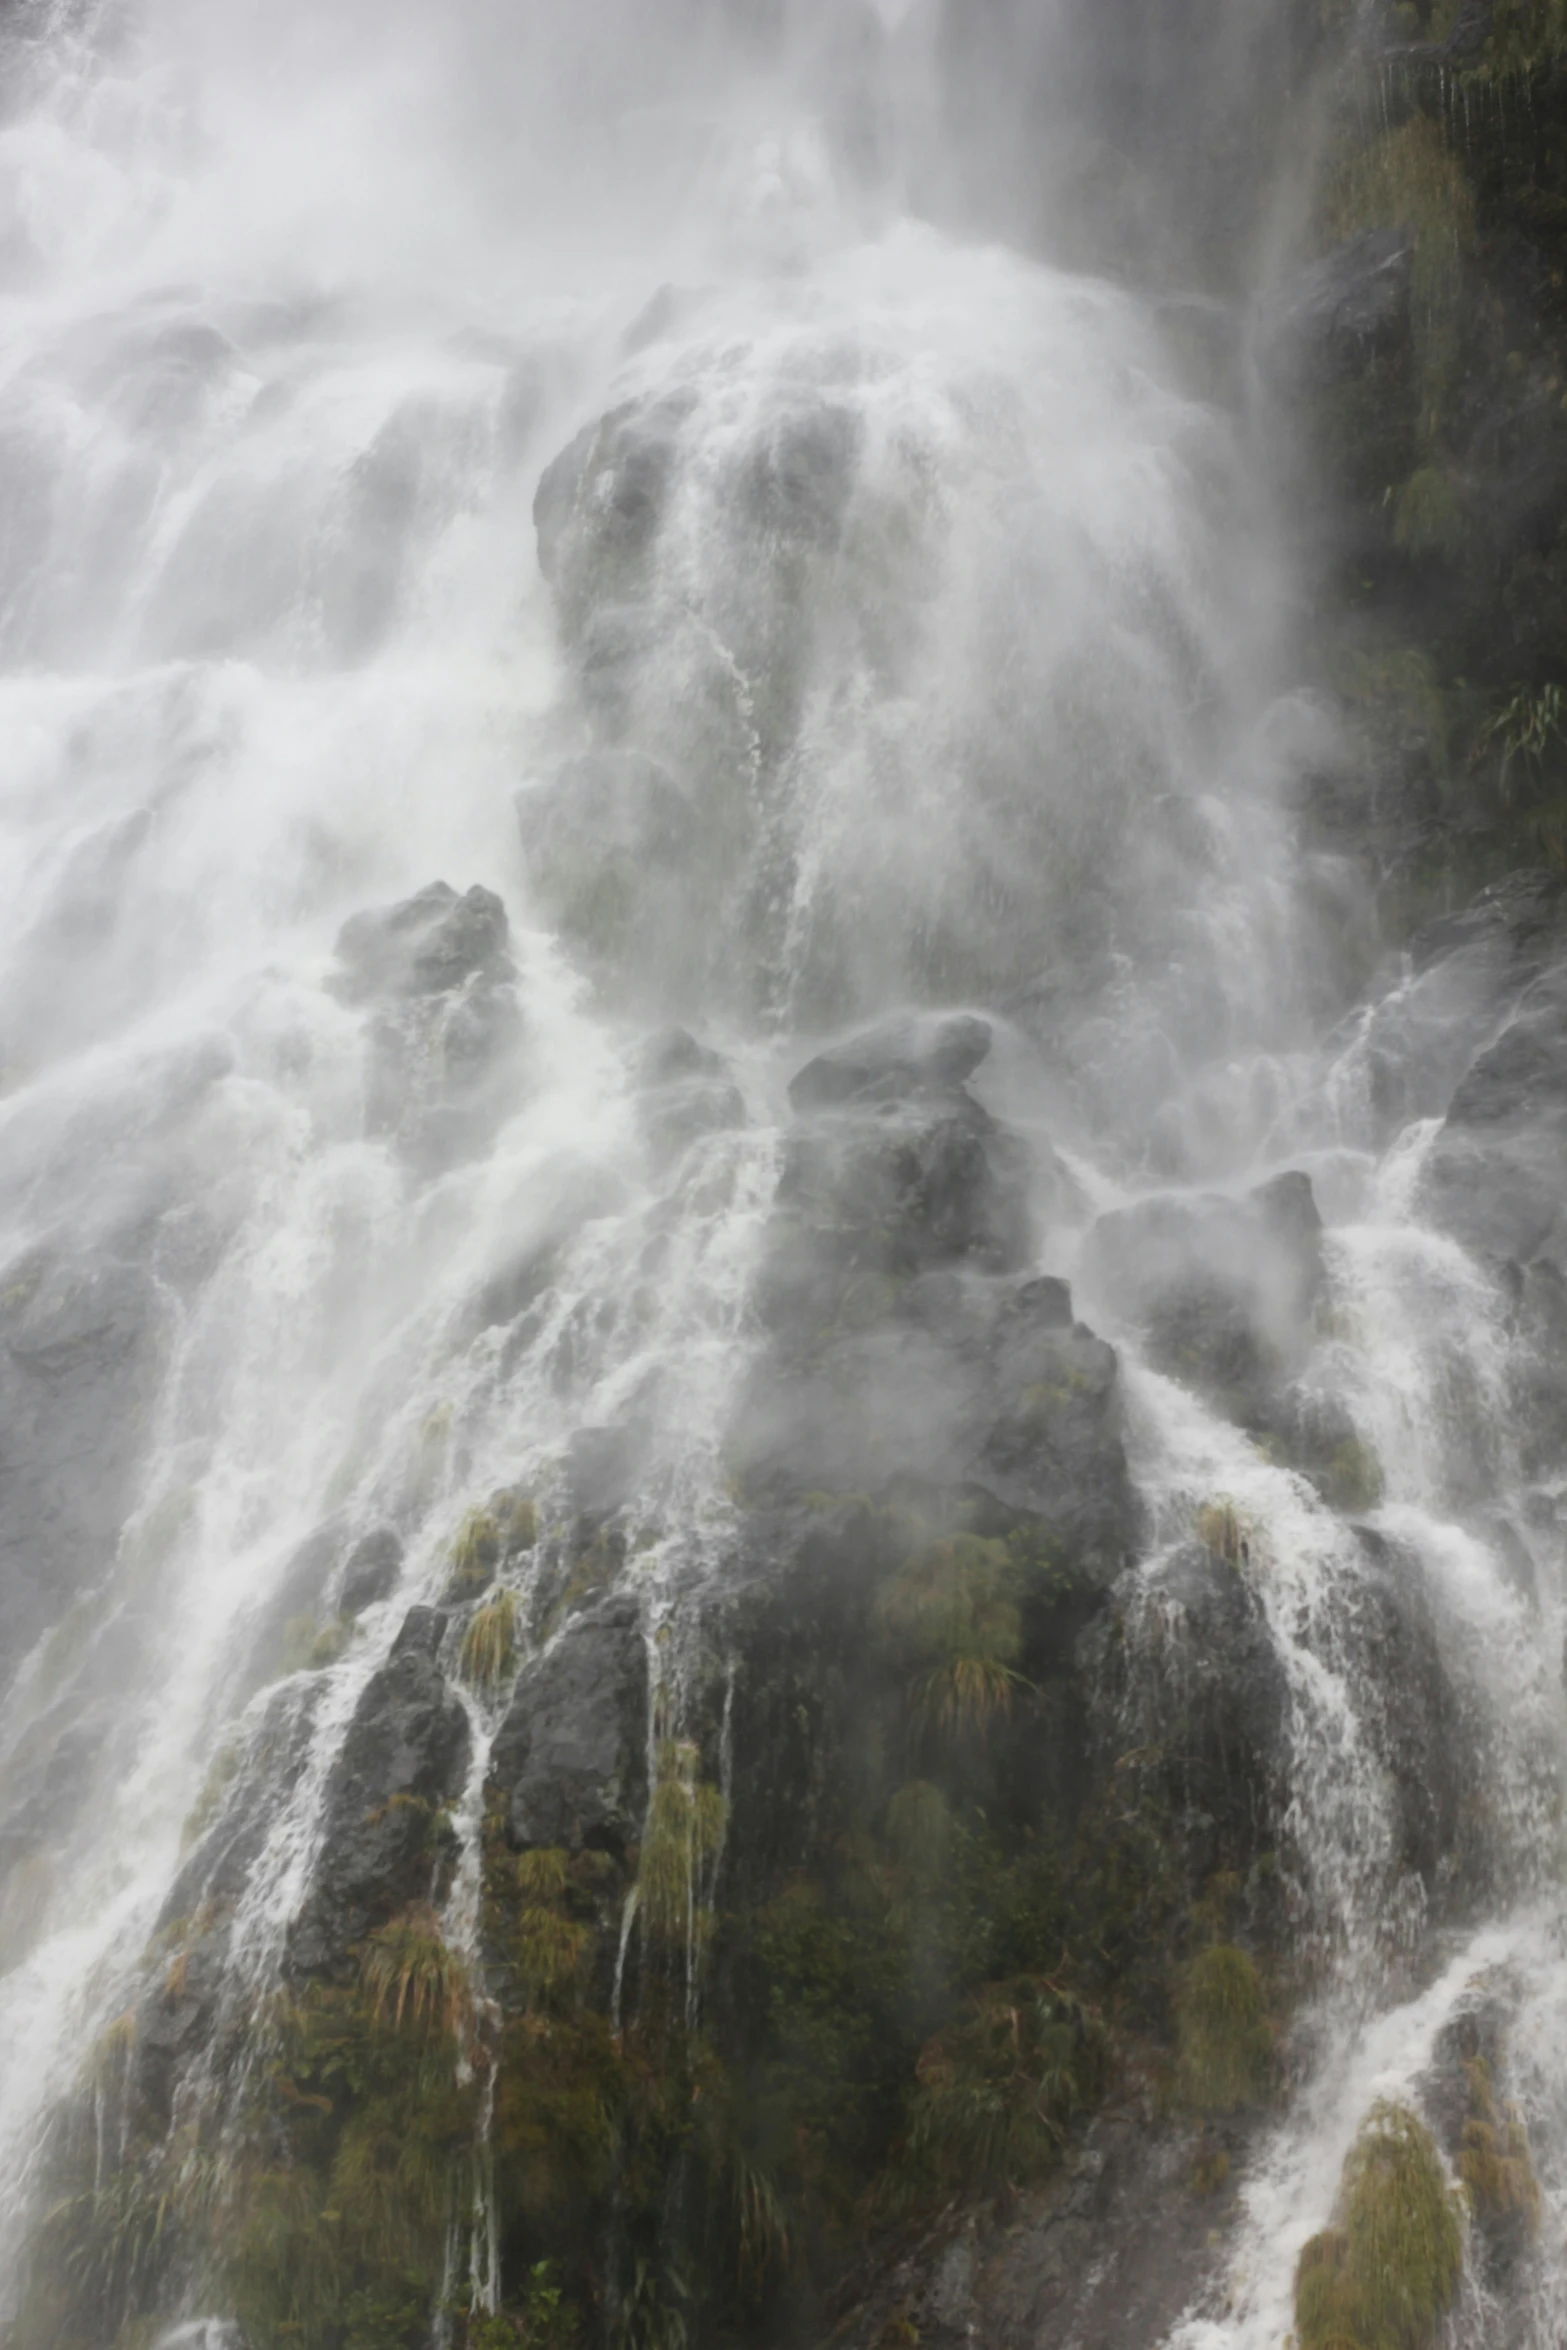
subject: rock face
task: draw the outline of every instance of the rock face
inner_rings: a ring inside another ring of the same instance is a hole
[[[312,1892],[290,1935],[289,1964],[298,1974],[318,1973],[340,1966],[370,1930],[412,1901],[429,1898],[439,1888],[453,1852],[451,1832],[440,1814],[461,1791],[471,1746],[467,1715],[446,1684],[437,1659],[448,1622],[439,1611],[421,1607],[410,1612],[385,1664],[366,1684],[325,1793],[323,1843],[314,1868]]]
[[[355,915],[338,939],[339,991],[348,1001],[371,1006],[367,1131],[393,1139],[418,1171],[430,1174],[473,1155],[488,1143],[515,1100],[517,1056],[522,1032],[504,906],[495,894],[475,885],[462,897],[440,881],[400,904]]]
[[[1283,1392],[1309,1349],[1314,1311],[1325,1295],[1320,1216],[1306,1175],[1286,1172],[1244,1198],[1158,1196],[1100,1218],[1089,1237],[1084,1275],[1118,1315],[1141,1327],[1154,1366],[1198,1388],[1244,1426],[1260,1432],[1278,1424],[1285,1411]]]
[[[568,1622],[555,1644],[524,1671],[491,1755],[491,1780],[506,1802],[506,1841],[519,1853],[537,1847],[603,1851],[621,1862],[640,1840],[647,1799],[648,1679],[646,1645],[637,1604],[628,1597],[611,1600]]]
[[[1564,1205],[1567,1200],[1567,966],[1559,966],[1532,984],[1524,993],[1498,1037],[1474,1058],[1455,1092],[1428,1168],[1427,1191],[1435,1215],[1468,1247],[1523,1263],[1547,1250],[1559,1259],[1567,1248]]]

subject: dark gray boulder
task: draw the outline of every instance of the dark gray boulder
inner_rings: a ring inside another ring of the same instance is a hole
[[[298,1974],[337,1966],[371,1929],[414,1900],[433,1897],[450,1863],[454,1840],[441,1812],[461,1792],[470,1753],[467,1713],[444,1679],[437,1660],[448,1619],[436,1609],[411,1610],[384,1665],[365,1686],[325,1791],[323,1833],[310,1891],[289,1935],[289,1965]]]
[[[796,1112],[832,1107],[869,1096],[900,1098],[922,1090],[950,1090],[962,1085],[981,1065],[989,1053],[993,1033],[988,1021],[962,1014],[901,1014],[858,1032],[815,1057],[790,1081],[789,1098]]]
[[[635,1599],[620,1595],[569,1621],[554,1642],[524,1669],[491,1755],[491,1783],[505,1801],[507,1842],[518,1851],[539,1847],[603,1851],[621,1861],[640,1840],[647,1799],[648,1674],[645,1640]]]

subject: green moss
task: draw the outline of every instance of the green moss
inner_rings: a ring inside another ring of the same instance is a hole
[[[1325,2350],[1348,2341],[1359,2350],[1430,2350],[1457,2292],[1462,2267],[1463,2243],[1459,2200],[1449,2188],[1431,2136],[1409,2109],[1380,2101],[1372,2110],[1344,2166],[1335,2224],[1312,2239],[1301,2255],[1295,2282],[1295,2316],[1300,2350]]]
[[[1516,2107],[1498,2101],[1485,2059],[1476,2057],[1465,2062],[1470,2110],[1465,2122],[1457,2169],[1476,2222],[1494,2262],[1505,2264],[1537,2236],[1541,2214],[1541,2195],[1526,2132]]]
[[[521,1655],[520,1613],[515,1593],[503,1588],[478,1609],[466,1627],[457,1665],[461,1677],[484,1694],[492,1695],[511,1679]]]
[[[639,1917],[645,1935],[656,1942],[682,1944],[704,1937],[712,1922],[705,1906],[709,1873],[722,1847],[727,1809],[720,1789],[701,1780],[699,1750],[689,1742],[667,1741],[660,1748],[638,1868]]]
[[[1197,1514],[1197,1530],[1199,1538],[1216,1559],[1233,1566],[1240,1566],[1250,1547],[1250,1527],[1229,1497],[1221,1497],[1200,1507]]]
[[[1323,1496],[1333,1508],[1349,1514],[1357,1514],[1377,1508],[1383,1499],[1384,1482],[1381,1464],[1374,1447],[1358,1438],[1347,1438],[1334,1449],[1323,1474]]]
[[[910,2161],[964,2187],[1022,2181],[1040,2175],[1058,2159],[1071,2118],[1098,2095],[1105,2043],[1097,2016],[1047,1978],[1027,1977],[986,1987],[972,2001],[960,2021],[928,2045],[919,2059],[909,2141]]]
[[[287,1673],[323,1670],[338,1660],[352,1635],[352,1625],[341,1617],[324,1623],[313,1613],[307,1612],[290,1618],[284,1627],[280,1657],[280,1670]]]
[[[917,1739],[931,1732],[944,1739],[981,1736],[1011,1711],[1017,1693],[1028,1686],[1016,1666],[1022,1647],[1019,1570],[1005,1542],[960,1532],[917,1551],[907,1566],[886,1580],[878,1597],[878,1615],[885,1640],[909,1672],[911,1724]]]
[[[1441,124],[1417,113],[1395,127],[1379,131],[1368,141],[1351,143],[1331,177],[1327,211],[1329,236],[1335,243],[1373,227],[1397,227],[1412,234],[1414,241],[1412,292],[1423,435],[1433,432],[1451,391],[1459,359],[1460,309],[1466,263],[1475,243],[1475,204],[1468,178]]]
[[[501,1565],[535,1547],[539,1533],[536,1506],[529,1496],[506,1488],[492,1495],[486,1507],[469,1511],[461,1524],[450,1555],[450,1575],[446,1595],[449,1600],[460,1601],[480,1596],[490,1585]]]
[[[1394,501],[1393,543],[1402,551],[1416,557],[1430,555],[1451,559],[1462,553],[1468,532],[1463,499],[1453,475],[1444,465],[1432,463],[1418,467],[1399,490]]]
[[[1261,1978],[1253,1958],[1233,1944],[1217,1943],[1198,1953],[1184,1968],[1175,2000],[1178,2033],[1177,2090],[1183,2102],[1203,2113],[1227,2112],[1259,2102],[1267,2093],[1272,2063],[1273,2040]]]

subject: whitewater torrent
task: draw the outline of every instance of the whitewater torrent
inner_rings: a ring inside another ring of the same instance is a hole
[[[1355,1587],[1356,1541],[1306,1485],[1154,1370],[1086,1291],[1082,1309],[1125,1349],[1150,1572],[1212,1494],[1231,1498],[1290,1690],[1296,1897],[1335,1970],[1311,2032],[1317,2060],[1246,2188],[1242,2230],[1183,2350],[1277,2350],[1294,2270],[1371,2096],[1415,2089],[1437,2033],[1481,1975],[1516,1979],[1515,2079],[1559,2243],[1567,2217],[1567,2078],[1558,1859],[1563,1561],[1540,1534],[1532,1616],[1471,1505],[1509,1495],[1504,1304],[1477,1265],[1417,1221],[1420,1128],[1379,1152],[1348,1071],[1312,1047],[1301,972],[1310,953],[1273,804],[1287,731],[1268,718],[1269,584],[1228,427],[1190,399],[1137,301],[906,218],[890,163],[855,177],[820,110],[734,61],[693,13],[686,88],[633,43],[597,132],[558,136],[584,99],[546,7],[519,15],[514,57],[483,12],[153,8],[141,17],[62,0],[8,30],[13,99],[0,139],[0,1008],[0,1284],[24,1285],[56,1238],[105,1264],[148,1231],[146,1455],[112,1567],[5,1669],[4,1754],[71,1688],[103,1733],[92,1801],[27,1895],[0,1993],[0,2317],[24,2228],[43,2119],[123,2008],[177,1878],[191,1811],[268,1740],[294,1752],[253,1857],[231,1945],[236,2006],[264,1991],[308,1881],[323,1786],[358,1697],[411,1604],[437,1594],[464,1514],[502,1485],[558,1497],[577,1438],[633,1411],[646,1429],[629,1564],[661,1675],[678,1693],[682,1595],[723,1571],[733,1519],[722,1442],[750,1347],[746,1291],[776,1177],[784,1085],[816,1033],[925,991],[961,1001],[1081,955],[1100,972],[1076,1036],[1069,1154],[1086,1212],[1147,1185],[1149,1132],[1187,1138],[1182,1166],[1240,1188],[1283,1159],[1315,1168],[1329,1236],[1334,1313],[1311,1370],[1375,1441],[1387,1487],[1372,1520],[1418,1557],[1446,1657],[1484,1734],[1490,1823],[1517,1906],[1411,1983],[1414,1895],[1390,1873],[1389,1795],[1337,1629]],[[617,999],[542,907],[527,806],[586,739],[531,521],[543,468],[595,418],[666,402],[675,482],[652,599],[665,634],[636,688],[641,728],[724,782],[698,808],[734,838],[701,920]],[[504,899],[519,1026],[480,1142],[442,1164],[366,1127],[377,1040],[333,950],[344,921],[442,880]],[[828,392],[860,452],[855,527],[784,718],[762,705],[784,624],[730,530],[736,480],[805,387]],[[325,1668],[258,1693],[252,1659],[302,1547],[323,1523],[400,1535],[399,1571]],[[666,1164],[638,1119],[637,1051],[676,1017],[726,1053],[747,1117]],[[494,1718],[479,1699],[448,1930],[475,1933],[478,1811]],[[980,1088],[1019,1120],[1068,1117],[1006,1035]],[[885,6],[885,88],[917,87],[921,11]],[[520,1324],[475,1306],[522,1267],[534,1304]],[[1537,2340],[1556,2339],[1563,2279],[1549,2269]],[[964,928],[985,920],[1001,943],[963,965]],[[470,2257],[494,2297],[481,2211]]]

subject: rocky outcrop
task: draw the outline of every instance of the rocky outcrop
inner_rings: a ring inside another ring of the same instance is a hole
[[[514,1105],[521,1029],[504,906],[495,894],[475,885],[462,897],[439,881],[405,902],[353,916],[337,941],[338,991],[348,1001],[370,1007],[368,1076],[365,1111],[367,1132],[393,1140],[420,1173],[430,1174],[478,1153]]]
[[[1142,1330],[1155,1366],[1197,1388],[1242,1425],[1262,1433],[1285,1417],[1284,1389],[1310,1349],[1315,1312],[1325,1297],[1320,1218],[1308,1177],[1294,1172],[1280,1175],[1245,1197],[1176,1195],[1153,1197],[1099,1218],[1085,1245],[1084,1276],[1116,1314]]]
[[[637,1601],[630,1595],[610,1599],[569,1621],[550,1648],[524,1669],[491,1754],[490,1781],[504,1803],[506,1841],[515,1852],[543,1846],[571,1852],[599,1850],[622,1862],[640,1840],[647,1799],[648,1680],[646,1642]]]
[[[467,1714],[444,1680],[438,1659],[448,1620],[436,1609],[411,1610],[384,1666],[366,1683],[324,1793],[322,1834],[307,1900],[289,1935],[289,1965],[296,1974],[318,1973],[340,1966],[369,1931],[412,1901],[429,1898],[441,1885],[455,1846],[442,1810],[461,1792],[471,1747]]]

